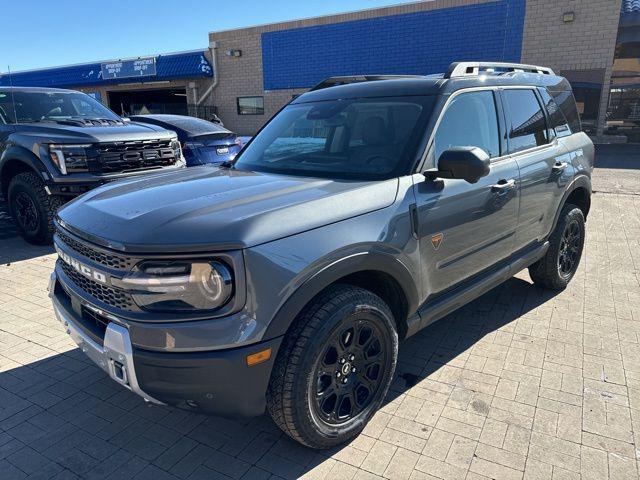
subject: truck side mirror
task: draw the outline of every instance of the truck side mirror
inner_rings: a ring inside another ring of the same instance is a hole
[[[453,147],[446,150],[441,154],[438,160],[438,168],[434,175],[439,178],[461,179],[471,183],[475,183],[481,178],[489,174],[490,168],[490,157],[484,150],[478,147],[462,146],[464,147]]]

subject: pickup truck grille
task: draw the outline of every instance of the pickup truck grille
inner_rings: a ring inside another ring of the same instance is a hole
[[[77,287],[93,297],[103,302],[108,305],[121,309],[130,310],[134,307],[134,302],[129,294],[119,289],[113,287],[100,284],[86,277],[78,272],[64,261],[58,260],[58,263],[65,274]]]
[[[177,160],[173,149],[171,146],[171,140],[145,140],[143,141],[133,141],[121,142],[101,143],[97,145],[97,163],[98,173],[119,173],[143,170],[152,169],[173,165]]]

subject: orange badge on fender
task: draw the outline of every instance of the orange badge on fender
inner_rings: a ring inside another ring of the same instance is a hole
[[[443,235],[442,233],[438,233],[433,235],[432,234],[431,241],[432,245],[435,250],[438,250],[443,240]]]

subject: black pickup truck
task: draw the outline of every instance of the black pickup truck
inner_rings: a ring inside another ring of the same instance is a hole
[[[121,118],[91,97],[81,92],[49,88],[3,87],[0,91],[0,191],[9,204],[9,209],[22,236],[30,243],[51,243],[53,232],[52,220],[58,208],[71,199],[101,184],[117,179],[155,171],[175,170],[185,165],[176,134],[157,126],[131,123]]]

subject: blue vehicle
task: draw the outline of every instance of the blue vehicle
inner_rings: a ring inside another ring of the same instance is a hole
[[[135,115],[130,117],[131,121],[138,123],[151,124],[176,132],[188,167],[206,164],[216,164],[233,160],[243,145],[241,138],[219,124],[193,117],[181,115],[157,114],[153,115]]]

